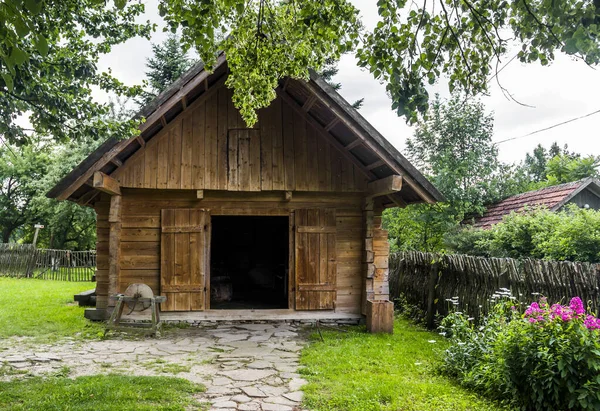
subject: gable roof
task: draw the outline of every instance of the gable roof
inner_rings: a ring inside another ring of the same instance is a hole
[[[345,100],[315,72],[311,70],[309,82],[285,78],[276,90],[277,95],[303,113],[309,123],[316,127],[327,140],[351,161],[372,181],[396,174],[402,175],[404,182],[402,190],[389,198],[389,205],[404,205],[413,203],[442,201],[443,197],[435,187],[371,125]],[[119,168],[137,151],[144,148],[146,143],[171,122],[193,102],[206,96],[214,89],[224,84],[228,71],[225,55],[220,54],[212,72],[207,71],[201,62],[195,65],[134,117],[147,119],[139,128],[139,135],[123,140],[113,137],[101,145],[52,188],[46,195],[51,198],[68,199],[83,204],[90,202],[97,192],[90,183],[95,171],[100,171],[109,175]]]
[[[502,221],[503,217],[513,212],[519,212],[523,211],[525,207],[544,207],[552,211],[557,211],[566,204],[576,195],[583,190],[587,188],[595,189],[596,192],[600,192],[600,183],[592,178],[588,178],[583,180],[557,185],[523,193],[507,198],[499,202],[489,205],[486,211],[482,216],[474,218],[473,226],[481,228],[488,228]]]

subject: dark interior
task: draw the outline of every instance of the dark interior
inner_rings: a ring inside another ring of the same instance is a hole
[[[214,216],[212,220],[210,298],[211,296],[211,309],[267,309],[288,308],[288,256],[289,252],[288,217],[228,216]]]

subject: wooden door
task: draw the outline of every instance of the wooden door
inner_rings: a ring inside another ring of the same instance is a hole
[[[209,273],[210,221],[210,214],[208,210],[196,209],[168,209],[161,212],[161,294],[166,296],[167,300],[161,307],[163,311],[193,311],[204,310],[206,298],[206,277]]]
[[[326,208],[306,209],[295,210],[295,246],[296,310],[329,310],[335,308],[337,267],[336,260],[336,226],[335,209]]]

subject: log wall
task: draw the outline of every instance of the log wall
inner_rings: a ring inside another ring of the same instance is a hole
[[[336,244],[337,266],[337,289],[335,307],[338,312],[361,313],[362,255],[364,244],[363,215],[361,206],[363,200],[360,194],[344,193],[302,193],[294,192],[290,200],[281,192],[258,193],[212,192],[205,192],[203,200],[197,199],[195,190],[156,190],[122,189],[120,258],[118,286],[119,292],[124,291],[128,284],[138,282],[147,283],[158,295],[160,280],[160,257],[161,209],[188,208],[210,209],[211,215],[277,215],[288,216],[293,210],[307,208],[328,207],[336,209],[336,220],[337,240]],[[95,205],[98,216],[97,265],[97,308],[105,308],[108,294],[108,250],[109,232],[108,213],[110,205],[110,196],[103,194]]]

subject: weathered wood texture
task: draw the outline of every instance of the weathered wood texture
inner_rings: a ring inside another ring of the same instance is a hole
[[[110,296],[116,294],[118,290],[118,285],[120,274],[121,246],[121,230],[122,226],[121,222],[122,206],[122,195],[114,195],[110,197],[110,202],[108,218],[109,228],[108,255],[108,295]],[[108,306],[114,306],[114,300],[109,300]]]
[[[160,294],[160,269],[161,209],[203,209],[210,210],[211,215],[270,215],[289,216],[294,210],[314,208],[335,208],[336,248],[336,312],[360,313],[361,291],[361,261],[364,232],[362,226],[361,195],[352,193],[337,193],[328,194],[295,192],[290,200],[286,201],[283,193],[247,193],[206,191],[203,200],[198,200],[196,191],[170,190],[145,190],[123,189],[120,275],[119,280],[119,292],[124,291],[129,284],[139,282],[148,284],[156,295]],[[97,249],[98,257],[97,278],[98,308],[105,308],[108,285],[108,218],[109,196],[103,193],[99,201],[94,204],[98,215],[98,238]]]
[[[381,217],[381,213],[373,211],[373,202],[368,202],[363,213],[363,218],[365,230],[363,254],[363,275],[365,292],[363,296],[362,305],[362,310],[363,314],[367,315],[367,301],[388,301],[390,297],[389,292],[389,253],[388,232],[381,227],[382,222]]]
[[[195,311],[204,310],[205,306],[206,285],[205,280],[209,262],[209,236],[210,214],[202,209],[163,209],[161,213],[161,250],[160,293],[167,298],[161,309],[165,311]]]
[[[96,250],[84,251],[79,251],[48,249],[39,249],[30,244],[2,243],[0,247],[0,276],[22,278],[31,278],[68,281],[92,281],[96,266]]]
[[[513,296],[527,305],[536,299],[535,292],[547,297],[549,303],[568,302],[573,296],[578,296],[596,313],[600,314],[600,265],[587,263],[545,261],[532,259],[520,260],[505,258],[488,258],[460,255],[445,255],[415,252],[392,253],[390,264],[390,285],[392,298],[399,298],[401,293],[408,303],[419,307],[432,318],[437,314],[444,316],[452,309],[454,303],[447,300],[458,297],[458,308],[476,320],[488,312],[493,302],[492,296],[501,288],[510,289]]]
[[[231,102],[231,92],[223,86],[204,100],[187,110],[149,141],[112,174],[122,187],[139,188],[228,190],[233,191],[312,191],[335,192],[365,192],[367,188],[367,178],[355,165],[321,136],[315,128],[279,97],[267,108],[259,111],[259,122],[254,129],[248,129]]]
[[[296,310],[330,310],[335,308],[337,267],[336,252],[336,220],[335,209],[329,208],[321,209],[301,209],[295,211],[295,264]]]
[[[373,301],[369,300],[367,303],[366,324],[368,332],[375,333],[393,333],[394,305],[391,301]]]

